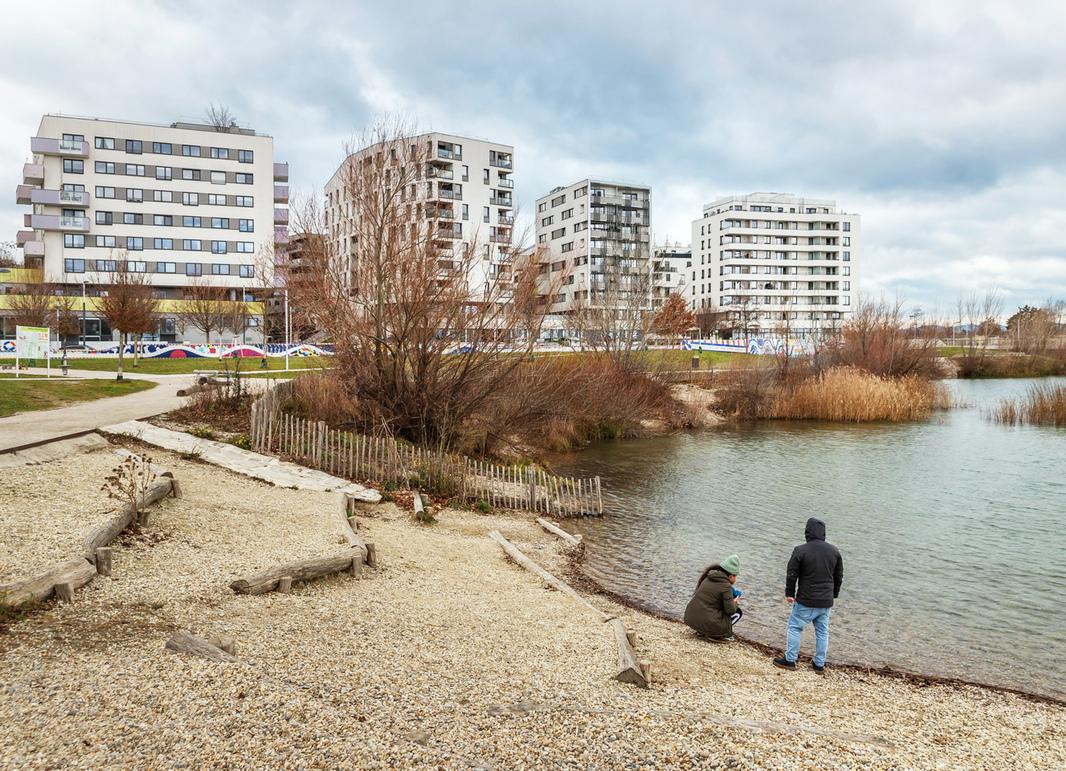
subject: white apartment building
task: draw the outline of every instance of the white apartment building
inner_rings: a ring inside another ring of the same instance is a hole
[[[839,327],[855,310],[859,295],[860,216],[839,211],[835,201],[802,198],[791,194],[757,193],[725,197],[704,206],[703,217],[692,223],[693,262],[689,272],[688,300],[693,311],[717,308],[730,312],[734,327],[753,335],[779,334],[787,330],[792,337],[819,336]]]
[[[17,188],[17,203],[32,206],[16,241],[23,248],[27,267],[41,269],[44,280],[62,283],[67,294],[86,294],[89,308],[123,255],[130,270],[146,273],[161,302],[162,319],[158,339],[197,341],[195,329],[176,330],[173,314],[185,288],[194,282],[205,282],[228,291],[229,300],[240,300],[255,288],[271,284],[273,275],[257,275],[260,270],[272,271],[274,243],[287,240],[288,186],[288,164],[274,162],[273,138],[235,125],[219,130],[215,126],[180,122],[165,125],[46,114],[30,144],[33,157],[23,168],[23,184]],[[83,330],[87,341],[112,340],[107,324],[92,313]],[[255,328],[243,333],[248,343],[260,339]]]
[[[558,187],[536,201],[536,244],[544,292],[549,294],[549,327],[555,327],[554,334],[562,335],[566,325],[565,317],[582,307],[593,307],[604,302],[625,303],[644,309],[650,308],[651,292],[650,231],[651,225],[651,187],[590,176],[566,187]]]
[[[475,293],[483,283],[504,270],[509,275],[514,222],[514,151],[512,146],[476,139],[434,132],[409,138],[409,147],[425,156],[417,160],[417,182],[404,197],[404,204],[411,206],[412,216],[421,216],[442,256],[473,249],[480,259],[472,263],[476,269],[469,278],[471,292]],[[350,264],[357,256],[352,240],[352,209],[346,184],[354,164],[381,151],[383,145],[371,145],[347,157],[324,188],[327,235],[333,242],[335,254]],[[397,163],[401,165],[407,160],[397,157]],[[410,154],[405,147],[400,153]]]
[[[691,246],[675,242],[654,247],[652,261],[652,311],[658,310],[669,295],[684,291],[692,264],[692,253]]]

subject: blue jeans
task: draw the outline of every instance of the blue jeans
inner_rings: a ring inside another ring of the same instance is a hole
[[[785,657],[789,662],[795,662],[799,654],[802,630],[809,624],[813,623],[816,637],[816,651],[812,662],[824,667],[828,645],[828,625],[831,612],[831,608],[813,608],[802,605],[798,602],[794,602],[788,624],[787,645]]]

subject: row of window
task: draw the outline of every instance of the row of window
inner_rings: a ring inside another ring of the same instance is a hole
[[[806,228],[800,228],[801,223],[790,221],[763,221],[762,228],[767,229],[804,230],[837,230],[836,223],[808,222]],[[735,228],[760,229],[759,220],[721,220],[720,225],[720,230]],[[846,232],[850,232],[850,222],[840,222],[840,229]],[[705,235],[708,230],[712,229],[711,226],[701,226],[701,235]]]
[[[208,156],[214,159],[230,159],[234,157],[241,163],[252,163],[254,159],[254,152],[250,150],[210,147]],[[143,154],[146,143],[141,140],[125,140],[125,151],[130,154]],[[116,140],[112,137],[95,137],[95,148],[101,150],[116,150]],[[155,142],[151,144],[151,152],[156,154],[173,155],[173,147],[172,143]],[[195,145],[181,145],[181,155],[189,157],[202,157],[203,147]],[[64,134],[63,141],[67,143],[84,141],[84,135]]]
[[[85,234],[66,233],[64,237],[64,247],[70,249],[86,248],[86,238]],[[107,248],[117,248],[121,241],[119,237],[108,235],[96,235],[95,240],[96,247]],[[138,236],[127,236],[125,240],[125,248],[130,251],[142,251],[145,247],[145,238]],[[149,240],[155,250],[173,250],[175,239],[169,238],[154,238]],[[199,239],[181,239],[182,251],[203,251],[203,242]],[[214,240],[210,242],[211,253],[222,254],[228,253],[230,242],[222,240]],[[233,241],[236,253],[255,253],[254,242]]]
[[[210,265],[211,275],[238,275],[242,278],[255,278],[254,266],[249,264],[234,266],[226,263]],[[115,272],[117,264],[116,260],[97,260],[89,262],[89,269],[99,272]],[[65,262],[65,273],[85,273],[87,260],[68,258]],[[178,263],[172,262],[155,262],[155,273],[176,274]],[[130,260],[125,262],[126,269],[130,272],[148,273],[148,262]],[[203,263],[184,263],[186,276],[198,276],[203,275]],[[234,267],[238,268],[237,272],[231,271]]]
[[[800,252],[770,251],[758,251],[724,250],[719,257],[720,261],[742,259],[749,260],[753,259],[778,260],[795,260],[799,259]],[[851,260],[851,251],[834,252],[804,252],[807,260],[821,260],[836,261],[839,254],[839,259],[846,262]],[[701,256],[702,265],[705,256]]]
[[[203,218],[199,216],[184,216],[179,218],[182,227],[200,228],[206,226],[202,223],[207,220],[211,228],[220,229],[231,229],[231,219],[226,217]],[[141,213],[124,212],[121,216],[121,224],[132,225],[145,225],[145,215]],[[171,215],[153,214],[150,222],[155,226],[169,227],[174,225],[175,217]],[[95,217],[96,225],[113,225],[115,221],[115,212],[107,211],[97,211]],[[254,232],[254,219],[237,219],[238,225],[237,229],[241,232]],[[65,215],[67,210],[63,210]]]
[[[229,205],[232,197],[232,205],[239,207],[254,207],[254,196],[228,196],[224,194],[209,194],[205,196],[194,192],[183,192],[180,199],[182,204],[194,206],[200,205],[201,198],[205,199],[208,205]],[[156,202],[169,203],[175,202],[174,191],[160,190],[152,190],[152,200]],[[96,199],[115,199],[117,190],[124,189],[105,186],[95,186]],[[125,201],[139,203],[144,201],[144,189],[125,188]]]
[[[146,176],[146,166],[142,164],[131,164],[117,165],[113,162],[98,161],[94,165],[95,172],[99,174],[115,175],[121,167],[125,175],[142,177]],[[73,159],[64,159],[64,172],[74,174],[84,174],[84,161]],[[188,181],[203,181],[203,170],[199,169],[181,168],[180,173],[180,179]],[[153,172],[156,180],[172,180],[174,172],[173,167],[155,166]],[[227,171],[210,170],[208,179],[213,184],[227,184]],[[235,184],[254,184],[254,177],[253,173],[235,172],[234,177]]]

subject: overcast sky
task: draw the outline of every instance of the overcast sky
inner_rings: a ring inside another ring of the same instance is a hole
[[[999,286],[1009,313],[1020,304],[1066,297],[1066,3],[1034,0],[891,0],[734,3],[711,2],[428,2],[168,0],[3,1],[0,11],[0,240],[12,240],[26,208],[13,201],[42,113],[57,113],[161,123],[202,116],[207,103],[228,104],[241,124],[274,136],[276,160],[289,162],[293,192],[320,192],[343,156],[343,146],[383,113],[403,113],[421,127],[514,145],[516,198],[525,211],[545,192],[593,173],[652,185],[654,239],[687,242],[702,205],[722,195],[770,191],[837,200],[842,210],[862,214],[862,290],[946,311],[962,293]]]

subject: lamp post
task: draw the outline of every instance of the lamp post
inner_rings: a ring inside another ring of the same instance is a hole
[[[289,368],[290,329],[289,300],[289,294],[287,289],[285,289],[285,367],[287,372]]]
[[[86,330],[86,301],[85,297],[86,289],[86,283],[83,279],[82,284],[82,303],[81,336],[81,347],[84,351],[85,346]]]

